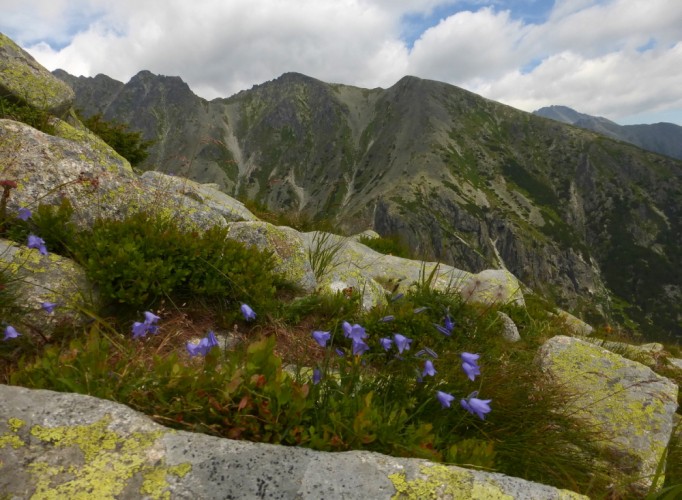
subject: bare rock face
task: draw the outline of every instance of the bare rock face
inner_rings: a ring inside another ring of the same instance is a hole
[[[424,460],[396,458],[369,452],[324,453],[296,447],[286,447],[237,441],[169,429],[152,422],[149,418],[120,404],[87,396],[0,385],[0,457],[4,471],[0,478],[0,491],[12,498],[50,497],[135,499],[142,498],[204,499],[242,498],[305,499],[388,499],[396,496],[414,498],[498,498],[564,500],[588,498],[571,492],[502,475],[436,464]]]
[[[19,102],[24,102],[35,108],[45,110],[55,115],[60,116],[64,115],[73,104],[75,97],[74,91],[66,84],[54,76],[31,56],[3,34],[0,32],[0,96],[10,96]]]
[[[633,494],[643,497],[651,486],[659,461],[663,457],[673,429],[673,420],[677,407],[678,386],[670,380],[660,376],[644,365],[627,359],[583,340],[564,336],[557,336],[546,342],[538,352],[537,361],[550,378],[576,396],[571,407],[562,409],[585,419],[585,423],[604,435],[603,458],[614,466],[614,479],[627,480],[618,471],[628,471]]]

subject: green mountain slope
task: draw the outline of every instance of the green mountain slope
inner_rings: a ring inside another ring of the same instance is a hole
[[[505,266],[528,285],[556,298],[560,304],[591,321],[634,319],[650,339],[682,334],[682,162],[490,101],[448,84],[406,76],[389,89],[365,89],[326,83],[293,72],[225,99],[206,101],[194,95],[182,79],[141,72],[125,85],[115,86],[100,76],[91,80],[56,73],[75,88],[77,105],[87,114],[103,112],[105,117],[123,120],[157,142],[145,167],[179,173],[204,182],[218,182],[227,193],[255,199],[277,210],[293,210],[313,216],[334,218],[340,229],[356,231],[373,228],[381,234],[397,235],[419,255],[474,271],[493,266]]]

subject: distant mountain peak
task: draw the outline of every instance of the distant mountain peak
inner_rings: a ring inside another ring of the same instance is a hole
[[[678,159],[682,159],[682,127],[674,124],[667,123],[632,125],[622,126],[608,119],[581,113],[567,106],[554,105],[537,109],[533,114],[596,132],[614,139],[630,143],[644,149]]]

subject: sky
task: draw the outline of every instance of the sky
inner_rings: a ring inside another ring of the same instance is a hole
[[[548,105],[565,105],[581,112],[605,117],[621,124],[671,122],[682,126],[682,0],[157,0],[0,0],[0,29],[51,71],[59,67],[74,75],[93,76],[102,73],[125,83],[140,70],[183,78],[197,95],[205,98],[226,97],[294,71],[331,83],[341,83],[366,88],[389,87],[406,75],[446,82],[529,112]]]

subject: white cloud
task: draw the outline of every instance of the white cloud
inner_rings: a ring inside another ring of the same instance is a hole
[[[124,82],[143,68],[160,74],[181,76],[198,94],[208,98],[228,95],[294,70],[323,80],[367,87],[390,86],[405,74],[446,81],[529,111],[547,104],[566,104],[581,111],[613,118],[680,107],[682,19],[682,3],[678,0],[556,0],[547,20],[540,23],[524,22],[514,9],[520,2],[467,0],[466,5],[482,5],[474,10],[455,12],[461,0],[209,0],[190,2],[184,0],[1,0],[0,29],[25,46],[45,66],[90,76],[101,72]],[[428,17],[444,8],[455,13],[423,32],[410,50],[401,39],[402,21],[409,13]]]
[[[525,55],[517,46],[527,30],[520,22],[511,20],[508,11],[496,12],[490,8],[484,8],[476,12],[463,11],[444,19],[437,25],[429,29],[415,42],[410,57],[409,69],[413,74],[449,82],[464,82],[476,78],[494,78],[523,63]]]

